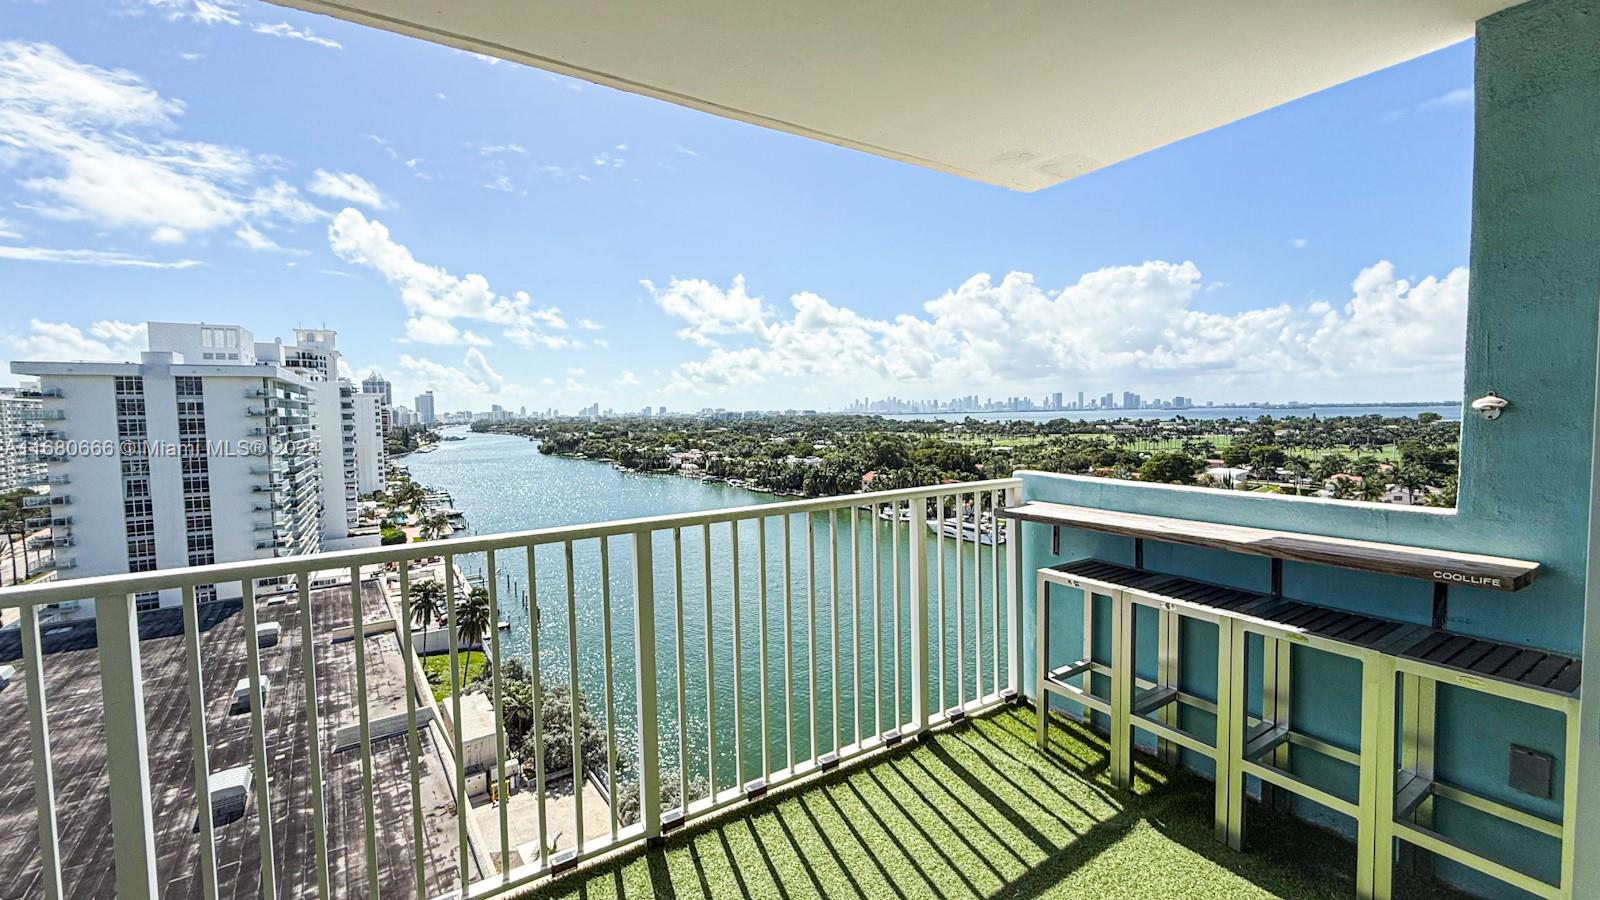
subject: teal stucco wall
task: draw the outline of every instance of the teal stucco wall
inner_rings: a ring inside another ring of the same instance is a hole
[[[1460,507],[1452,512],[1236,493],[1024,472],[1024,497],[1136,512],[1535,559],[1545,567],[1539,581],[1512,594],[1452,587],[1448,626],[1455,631],[1578,654],[1582,639],[1595,404],[1597,315],[1600,311],[1600,0],[1535,0],[1480,21],[1476,49],[1476,121],[1470,290],[1464,395],[1468,401],[1494,390],[1512,403],[1497,422],[1470,417],[1463,424]],[[1520,795],[1506,784],[1507,756],[1513,742],[1561,757],[1565,747],[1560,718],[1548,712],[1443,686],[1439,690],[1438,772],[1443,779],[1534,813],[1559,818],[1561,804]],[[1298,599],[1417,622],[1429,621],[1431,584],[1293,563],[1284,566],[1285,593]],[[1293,666],[1296,727],[1353,748],[1359,743],[1359,674],[1344,662],[1298,648]],[[1551,881],[1558,875],[1556,842],[1442,801],[1436,805],[1436,828],[1464,843]],[[1264,588],[1270,565],[1265,559],[1146,542],[1146,568],[1257,589]],[[1051,555],[1050,529],[1028,525],[1022,556],[1026,569],[1087,555],[1131,563],[1132,541],[1063,529],[1060,557]],[[1215,691],[1214,646],[1205,625],[1188,629],[1185,688],[1209,697]],[[1077,601],[1062,594],[1052,618],[1051,657],[1056,664],[1077,656],[1082,620]],[[1296,753],[1294,765],[1302,776],[1353,797],[1354,773],[1346,767]],[[1024,577],[1024,684],[1030,687],[1035,669],[1033,579]],[[1439,874],[1484,895],[1509,896],[1512,889],[1443,863]],[[1337,815],[1301,806],[1306,815],[1340,825]],[[1213,727],[1190,714],[1189,726],[1205,734]]]

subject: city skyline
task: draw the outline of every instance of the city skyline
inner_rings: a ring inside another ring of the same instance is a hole
[[[443,408],[717,407],[840,407],[860,395],[1043,394],[1064,388],[1294,400],[1386,400],[1459,394],[1465,325],[1471,141],[1471,43],[1460,44],[1034,194],[1016,193],[725,120],[582,82],[260,3],[224,0],[208,18],[194,4],[132,0],[118,7],[62,0],[14,6],[0,45],[0,115],[18,140],[0,175],[13,202],[0,212],[0,359],[127,359],[145,320],[245,319],[273,333],[322,325],[341,329],[352,379],[381,369],[402,402],[431,387]],[[513,98],[527,114],[507,119],[502,99]],[[216,297],[250,314],[216,313]]]

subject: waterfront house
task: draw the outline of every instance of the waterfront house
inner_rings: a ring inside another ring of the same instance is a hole
[[[468,896],[740,893],[747,896],[1280,895],[1341,888],[1358,897],[1426,896],[1441,884],[1484,897],[1600,898],[1600,685],[1583,660],[1600,652],[1596,397],[1600,268],[1600,5],[1596,0],[1456,0],[1379,4],[1012,3],[728,4],[666,0],[604,4],[282,0],[299,7],[1010,189],[1034,191],[1476,35],[1470,294],[1464,402],[1496,396],[1509,405],[1463,422],[1459,504],[1454,510],[1370,504],[1020,471],[984,482],[918,488],[838,497],[298,557],[250,558],[0,589],[0,605],[21,618],[7,639],[21,682],[0,694],[7,848],[0,883],[47,896]],[[555,623],[503,648],[606,710],[597,753],[586,753],[579,703],[567,723],[544,722],[489,686],[496,750],[483,778],[508,797],[507,723],[571,741],[575,785],[593,775],[619,795],[605,822],[587,823],[577,789],[570,832],[548,833],[544,758],[534,751],[531,843],[513,840],[506,807],[472,809],[463,736],[428,728],[408,630],[377,627],[411,615],[403,565],[392,598],[374,585],[378,569],[421,556],[480,558],[498,622],[497,567],[519,563],[562,574],[537,608]],[[216,825],[210,776],[244,759],[243,817]],[[60,635],[39,625],[55,604],[87,601],[96,607],[94,634]],[[865,604],[893,604],[866,640],[841,641]],[[281,644],[266,654],[250,639],[260,618],[281,623]],[[295,588],[287,606],[255,603],[263,579]],[[317,589],[312,569],[349,568],[349,584]],[[971,507],[973,522],[947,530],[929,514]],[[228,585],[231,605],[196,602],[204,585]],[[294,398],[307,381],[285,371],[270,388]],[[220,716],[235,678],[249,710]],[[180,598],[141,615],[141,596]]]

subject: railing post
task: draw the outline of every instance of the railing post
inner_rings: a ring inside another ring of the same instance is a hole
[[[97,638],[104,717],[115,868],[116,895],[123,900],[157,897],[156,864],[142,676],[135,606],[132,595],[124,594],[95,598]]]
[[[911,692],[912,720],[915,734],[927,729],[929,715],[929,656],[927,568],[927,540],[926,499],[918,498],[909,502],[911,513],[909,544],[909,595],[911,627]]]
[[[1010,519],[1005,522],[1007,550],[1006,559],[1008,594],[1007,599],[1008,675],[1007,684],[1013,700],[1023,696],[1022,688],[1023,650],[1022,623],[1023,583],[1022,544],[1023,528],[1020,520]],[[1020,488],[1012,487],[1005,490],[1006,507],[1018,506],[1021,502]],[[1042,660],[1036,660],[1036,666],[1043,666]]]
[[[661,838],[660,807],[660,782],[657,693],[655,606],[653,578],[653,532],[645,530],[633,534],[633,603],[635,643],[636,693],[639,717],[640,789],[640,816],[647,845],[659,844]]]

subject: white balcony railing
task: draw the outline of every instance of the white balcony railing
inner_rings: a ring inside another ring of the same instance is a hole
[[[97,667],[108,785],[88,787],[108,797],[117,897],[153,897],[169,879],[198,873],[203,895],[330,896],[330,847],[346,848],[335,870],[374,896],[498,896],[614,848],[650,840],[677,826],[1016,696],[1021,666],[1018,526],[981,513],[1017,501],[1020,480],[1000,479],[287,558],[256,560],[0,589],[0,609],[18,609],[43,894],[67,897],[63,862],[49,704],[41,612],[51,604],[94,599]],[[493,660],[486,693],[493,722],[493,761],[468,772],[458,631],[465,595],[462,564],[481,570],[491,624],[518,606],[527,617],[526,635],[490,627],[485,649]],[[413,616],[422,574],[412,564],[440,559],[450,690],[437,709],[414,656]],[[248,817],[220,839],[210,789],[214,759],[248,746]],[[135,597],[174,591],[180,597],[182,649],[171,652],[141,639]],[[220,652],[248,712],[248,739],[215,714],[213,671]],[[547,754],[571,759],[570,832],[552,832]],[[146,678],[162,692],[150,715],[187,691],[187,724],[152,739],[146,723]],[[531,715],[531,774],[508,759],[507,718]],[[605,827],[586,833],[582,799],[591,774],[610,794]],[[206,597],[225,584],[243,594],[240,628],[229,633]],[[530,673],[532,705],[512,709],[502,674],[515,659]],[[571,723],[543,722],[543,693],[560,685],[574,698]],[[532,790],[518,827],[532,821],[537,843],[512,838],[512,787],[522,781]],[[603,764],[584,749],[584,706],[603,714]],[[423,779],[441,774],[420,746],[425,734],[444,763],[447,804],[422,792]],[[338,708],[326,673],[352,670],[348,709]],[[368,688],[403,681],[404,703],[392,696],[373,712]],[[165,746],[191,757],[152,769],[151,749]],[[617,800],[622,785],[638,789],[637,817],[624,815]],[[502,802],[472,807],[469,774]],[[283,648],[264,651],[258,625],[281,627]],[[291,592],[288,605],[255,600],[280,585]],[[527,595],[510,589],[504,575],[513,569],[526,579]],[[398,867],[390,850],[408,838],[411,852]],[[198,841],[196,851],[171,851],[172,841]],[[967,513],[968,528],[947,520]]]

